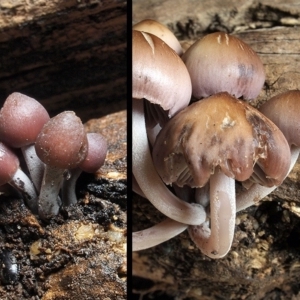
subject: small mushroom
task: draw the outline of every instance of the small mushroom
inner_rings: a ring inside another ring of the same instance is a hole
[[[179,55],[183,54],[182,53],[182,49],[180,43],[171,30],[170,30],[164,25],[154,20],[149,19],[145,19],[137,23],[133,26],[133,30],[141,31],[145,32],[150,33],[158,37],[162,40],[170,47]]]
[[[277,95],[271,98],[260,107],[259,110],[261,112],[274,123],[275,123],[284,135],[290,147],[291,155],[291,162],[288,174],[292,170],[298,158],[300,151],[300,90],[292,90]],[[237,197],[237,210],[239,211],[252,205],[269,194],[278,187],[276,185],[269,187],[262,186],[256,183],[246,190],[241,192]]]
[[[64,111],[49,120],[43,127],[37,138],[35,146],[36,152],[38,156],[45,164],[45,169],[40,193],[38,201],[38,209],[40,217],[44,219],[47,219],[54,215],[57,215],[60,207],[60,202],[58,196],[59,190],[63,181],[64,175],[68,170],[76,168],[85,158],[88,150],[87,139],[82,122],[72,111]]]
[[[76,182],[82,172],[83,171],[89,173],[96,173],[99,169],[104,163],[106,157],[107,151],[107,143],[105,138],[101,134],[97,133],[87,133],[88,149],[87,155],[85,159],[79,164],[77,168],[70,170],[70,179],[65,179],[63,185],[63,193],[62,200],[64,205],[67,206],[77,203],[77,198],[75,192],[75,188]]]
[[[194,103],[177,114],[164,126],[158,135],[153,148],[153,160],[157,171],[166,184],[175,184],[180,187],[187,185],[191,187],[200,188],[204,186],[209,182],[210,186],[210,229],[206,223],[188,227],[191,237],[204,254],[213,258],[222,258],[230,249],[234,232],[236,208],[235,189],[235,180],[243,181],[249,178],[256,172],[254,165],[258,165],[259,172],[264,174],[266,185],[279,185],[288,172],[290,161],[290,153],[288,144],[280,130],[269,120],[254,108],[244,102],[240,101],[226,93],[219,93],[206,99]]]
[[[223,32],[217,32],[207,35],[193,44],[184,54],[182,58],[186,65],[191,77],[193,90],[193,96],[198,99],[212,95],[221,92],[227,92],[237,98],[244,97],[244,99],[252,99],[257,97],[263,86],[265,79],[265,74],[263,65],[257,54],[245,43],[239,39],[233,36]]]
[[[179,56],[165,43],[153,34],[133,30],[132,51],[132,58],[133,62],[132,67],[132,89],[133,93],[132,97],[135,99],[146,99],[147,111],[147,127],[154,127],[158,122],[161,126],[171,117],[188,105],[190,101],[192,88],[189,74],[186,67]],[[150,103],[154,104],[151,107]]]
[[[20,163],[18,158],[12,150],[4,144],[5,143],[0,142],[0,186],[4,185],[4,184],[8,183],[16,189],[23,195],[25,202],[33,213],[37,213],[37,197],[33,183],[31,181],[23,171],[19,167]]]
[[[36,100],[20,93],[15,92],[8,96],[0,112],[0,139],[9,146],[15,148],[21,148],[25,160],[32,180],[37,190],[40,188],[44,166],[43,164],[37,156],[35,152],[34,143],[43,126],[50,118],[45,108]]]
[[[132,157],[133,165],[132,170],[139,187],[150,202],[160,211],[170,218],[180,222],[185,220],[186,224],[197,224],[202,223],[205,219],[204,209],[199,205],[186,203],[182,201],[169,191],[158,175],[153,165],[146,129],[147,126],[154,127],[159,123],[163,124],[171,117],[189,104],[191,93],[191,84],[189,75],[185,66],[178,55],[167,45],[156,36],[146,33],[137,31],[133,31],[133,42],[132,46],[133,56],[133,103],[132,120],[133,136]],[[145,116],[144,105],[144,100],[156,104],[156,110],[147,110],[147,116]]]

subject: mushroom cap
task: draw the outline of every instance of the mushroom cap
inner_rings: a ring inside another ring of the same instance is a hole
[[[132,97],[136,99],[146,99],[152,103],[160,105],[165,111],[168,111],[169,117],[171,117],[189,104],[191,96],[191,82],[189,74],[186,67],[179,56],[163,41],[154,35],[147,33],[133,30],[132,56],[133,62],[132,67],[133,79],[133,93]]]
[[[19,148],[34,143],[43,126],[50,118],[48,113],[44,107],[36,100],[20,93],[15,92],[8,96],[0,112],[0,136],[2,141],[12,147]]]
[[[36,152],[38,156],[45,164],[62,169],[71,169],[77,167],[79,163],[83,161],[87,155],[88,147],[86,134],[81,120],[77,117],[73,111],[64,111],[49,120],[43,127],[37,138],[35,146]]]
[[[141,31],[145,32],[150,33],[158,37],[162,40],[170,47],[179,55],[181,55],[183,51],[181,46],[178,40],[175,36],[171,30],[170,30],[164,25],[154,20],[149,19],[145,19],[137,23],[133,26],[133,30]]]
[[[290,145],[294,145],[300,147],[300,90],[292,90],[277,95],[271,98],[260,107],[259,110],[260,111],[280,128],[287,140]]]
[[[175,183],[180,186],[187,185],[194,187],[201,187],[205,185],[217,166],[228,176],[240,181],[244,181],[252,175],[255,163],[259,166],[259,172],[263,171],[266,178],[266,184],[271,186],[280,184],[288,172],[290,161],[290,152],[288,143],[279,129],[258,111],[246,103],[238,100],[226,93],[220,93],[205,99],[194,103],[183,110],[170,120],[158,135],[153,150],[153,160],[156,168],[161,177],[166,184]]]
[[[242,96],[246,99],[252,99],[258,96],[263,86],[265,79],[265,73],[263,64],[257,54],[246,44],[238,38],[222,32],[216,32],[205,36],[193,44],[184,54],[182,58],[186,65],[191,77],[193,90],[193,96],[197,98],[206,97],[221,92],[227,92],[237,98]]]
[[[19,167],[19,160],[17,156],[4,144],[0,141],[0,185],[2,185],[10,181],[15,173]]]
[[[80,168],[84,171],[88,173],[95,173],[104,163],[106,157],[107,151],[107,144],[106,140],[101,134],[97,133],[87,133],[88,147],[88,152],[86,157],[79,165]]]

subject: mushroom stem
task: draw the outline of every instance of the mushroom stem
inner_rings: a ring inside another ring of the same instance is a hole
[[[133,100],[133,112],[132,116],[133,128],[133,145],[132,149],[133,165],[133,173],[138,184],[142,191],[148,199],[157,209],[170,218],[179,222],[191,225],[195,225],[203,223],[206,217],[206,214],[203,207],[197,204],[190,204],[181,200],[172,193],[171,192],[162,181],[157,172],[154,166],[150,152],[147,138],[143,102],[139,100],[137,101]]]
[[[43,176],[44,168],[44,164],[39,158],[36,153],[34,144],[32,144],[25,146],[21,147],[22,152],[31,178],[34,185],[37,191],[39,191],[41,186]]]
[[[189,226],[188,231],[192,240],[193,240],[199,249],[206,255],[212,258],[223,258],[228,252],[230,250],[234,234],[236,209],[235,200],[235,180],[225,175],[219,170],[215,170],[215,172],[210,179],[210,222],[211,228],[209,229],[207,222],[197,226]]]
[[[141,231],[135,232],[134,231],[132,235],[133,251],[137,251],[153,247],[162,243],[174,237],[184,231],[188,226],[188,225],[180,223],[171,219],[167,218],[161,222],[147,229]]]
[[[18,168],[14,175],[13,175],[11,180],[8,183],[22,193],[25,202],[28,206],[32,212],[36,214],[38,210],[37,205],[37,196],[34,185],[33,184],[24,172],[19,168]]]
[[[248,189],[243,191],[237,195],[236,200],[236,208],[237,212],[238,212],[247,208],[257,203],[272,192],[277,188],[277,186],[267,187],[259,185],[261,184],[255,183]],[[290,167],[288,173],[289,174],[293,168],[299,156],[300,150],[300,148],[295,146],[291,146],[291,162]]]
[[[75,168],[75,169],[69,171],[70,176],[71,177],[64,180],[62,190],[62,198],[63,204],[65,207],[76,204],[77,202],[77,198],[75,190],[76,190],[76,184],[77,180],[81,174],[82,172],[83,171],[79,168]]]
[[[58,214],[61,203],[60,199],[58,196],[62,181],[63,181],[64,170],[59,168],[48,165],[45,165],[45,169],[41,187],[41,189],[38,201],[38,208],[39,216],[43,219],[47,219]]]
[[[132,176],[132,188],[133,192],[134,192],[140,196],[144,198],[146,198],[146,197],[141,189],[138,184],[133,174]]]

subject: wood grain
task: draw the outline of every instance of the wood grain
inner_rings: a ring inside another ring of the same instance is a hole
[[[66,109],[73,110],[85,121],[90,118],[103,116],[126,108],[126,78],[127,72],[126,49],[127,38],[126,29],[126,1],[116,0],[84,0],[50,1],[39,0],[33,1],[25,0],[1,1],[0,8],[0,104],[11,92],[18,91],[33,97],[42,102],[52,115]]]

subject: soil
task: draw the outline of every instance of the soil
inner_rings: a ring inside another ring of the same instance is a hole
[[[299,179],[300,172],[299,161],[282,185],[263,201],[237,214],[234,240],[231,250],[225,258],[216,260],[206,257],[196,248],[186,232],[154,248],[133,253],[133,299],[183,299],[188,300],[245,299],[249,300],[266,299],[300,299],[299,277],[300,273],[300,226]],[[154,19],[168,26],[180,40],[184,49],[209,32],[224,31],[240,38],[250,45],[261,57],[266,71],[266,82],[258,98],[250,103],[258,107],[272,96],[288,89],[300,89],[299,72],[300,64],[299,31],[300,7],[298,1],[242,1],[175,1],[167,0],[162,2],[157,0],[145,1],[133,0],[133,24],[146,18]],[[134,194],[133,203],[133,231],[141,230],[159,222],[164,217],[146,200]]]

